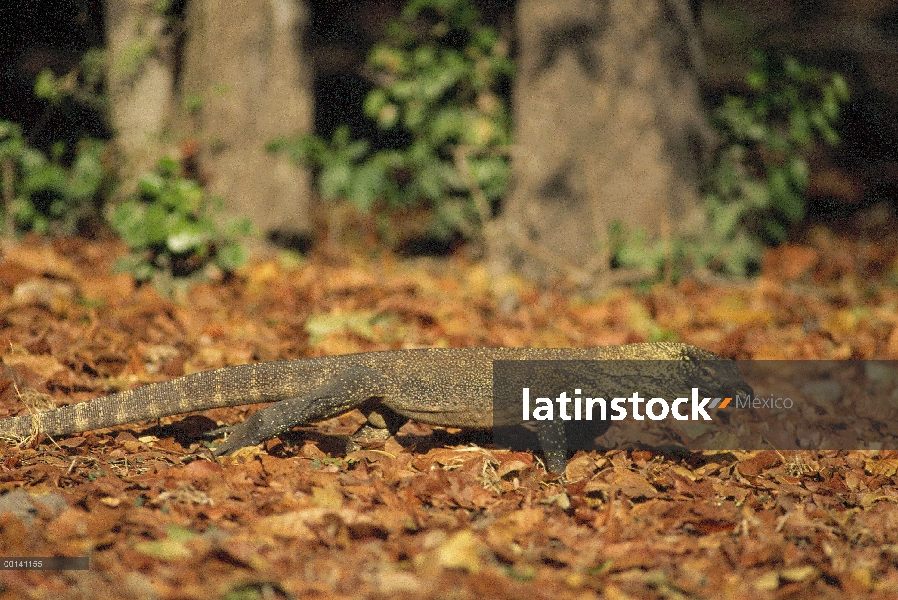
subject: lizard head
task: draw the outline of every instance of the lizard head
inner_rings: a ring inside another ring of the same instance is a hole
[[[701,395],[713,397],[749,397],[755,394],[740,372],[735,361],[723,358],[715,353],[693,346],[685,344],[681,344],[678,350],[679,365],[684,370],[684,374],[692,387],[697,387]]]
[[[688,344],[673,342],[657,342],[622,346],[621,358],[638,360],[628,361],[628,366],[618,368],[616,379],[621,383],[627,383],[617,392],[621,392],[627,387],[637,389],[648,396],[668,397],[672,394],[689,394],[692,388],[697,388],[703,397],[742,397],[753,396],[753,390],[743,378],[735,362],[703,349]],[[648,360],[650,364],[640,365],[641,360]]]

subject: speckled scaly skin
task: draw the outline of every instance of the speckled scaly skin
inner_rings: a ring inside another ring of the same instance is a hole
[[[479,429],[520,423],[520,414],[493,414],[492,360],[666,360],[664,377],[642,380],[638,375],[610,373],[604,392],[609,395],[635,389],[659,396],[683,387],[679,384],[703,376],[709,381],[707,394],[750,391],[733,363],[722,359],[714,353],[681,343],[660,342],[580,349],[490,348],[411,349],[309,358],[234,366],[197,373],[79,403],[54,410],[0,420],[0,438],[21,438],[40,432],[50,435],[63,435],[214,408],[274,402],[232,429],[230,436],[214,450],[216,455],[226,454],[244,446],[257,444],[297,426],[329,419],[358,407],[369,412],[384,408],[406,418],[432,425]],[[563,433],[546,430],[539,435],[550,471],[563,472],[567,450]],[[604,433],[608,423],[598,422],[596,435]]]

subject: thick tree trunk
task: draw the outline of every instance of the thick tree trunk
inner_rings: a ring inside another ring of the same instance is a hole
[[[700,220],[698,207],[700,166],[708,133],[699,92],[697,35],[686,0],[519,0],[517,16],[519,68],[514,95],[516,143],[513,161],[514,183],[503,214],[488,234],[492,262],[501,270],[516,269],[546,281],[557,275],[573,275],[584,284],[595,285],[610,268],[606,240],[610,225],[617,220],[629,228],[642,228],[654,236],[696,227]]]
[[[182,56],[176,57],[176,46],[168,18],[155,12],[157,0],[106,0],[106,10],[109,64],[108,81],[112,120],[122,157],[123,193],[131,192],[136,176],[152,168],[158,158],[191,137],[199,142],[200,171],[209,175],[211,191],[223,197],[228,213],[249,217],[261,230],[291,237],[308,235],[309,173],[291,164],[285,156],[266,153],[265,146],[272,138],[310,132],[313,125],[313,94],[311,68],[301,44],[308,13],[304,0],[193,0],[187,5],[186,42]]]
[[[174,96],[174,64],[171,39],[166,30],[165,18],[153,11],[156,0],[107,0],[105,21],[108,60],[107,83],[111,120],[115,133],[115,140],[122,159],[121,177],[123,182],[119,189],[126,193],[130,193],[137,176],[154,166],[162,150],[164,133],[167,125]]]
[[[264,146],[273,138],[311,132],[313,125],[313,95],[311,66],[302,46],[303,33],[308,19],[307,5],[303,0],[194,0],[188,4],[187,33],[182,72],[182,100],[196,99],[199,106],[194,115],[186,117],[200,143],[200,161],[209,174],[212,191],[224,197],[227,212],[247,216],[263,230],[291,236],[308,234],[308,208],[311,179],[306,171],[291,164],[284,155],[267,153]]]

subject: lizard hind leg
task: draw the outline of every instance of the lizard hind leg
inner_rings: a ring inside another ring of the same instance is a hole
[[[315,389],[301,395],[279,401],[256,412],[243,422],[229,429],[231,433],[212,453],[217,456],[230,453],[242,447],[258,444],[291,429],[297,425],[305,425],[335,417],[363,405],[371,399],[383,397],[391,392],[390,381],[376,370],[361,367],[344,370],[326,383]]]

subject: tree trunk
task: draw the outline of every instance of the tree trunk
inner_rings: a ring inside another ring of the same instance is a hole
[[[247,216],[264,231],[289,236],[305,236],[309,231],[308,205],[310,193],[310,178],[307,171],[291,164],[285,155],[266,153],[265,145],[274,138],[311,132],[313,125],[313,96],[311,63],[304,54],[302,40],[308,17],[307,4],[302,0],[192,0],[187,7],[187,39],[184,51],[182,77],[182,102],[194,105],[194,113],[184,117],[200,144],[200,162],[209,175],[212,192],[223,196],[228,213]]]
[[[616,220],[630,229],[642,228],[653,237],[699,226],[699,175],[708,131],[699,92],[700,54],[693,19],[685,0],[519,0],[516,17],[519,47],[518,72],[514,94],[516,145],[512,158],[514,181],[504,212],[488,233],[492,262],[500,270],[518,270],[544,281],[560,275],[573,276],[585,285],[601,285],[609,268],[608,229]]]
[[[111,122],[115,131],[115,139],[122,161],[120,176],[123,184],[119,189],[126,194],[132,190],[137,177],[154,166],[162,150],[164,133],[167,126],[174,94],[174,64],[171,37],[167,32],[165,17],[153,11],[156,0],[107,0],[105,21],[108,60],[107,83]]]

